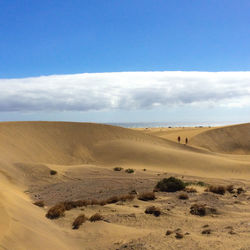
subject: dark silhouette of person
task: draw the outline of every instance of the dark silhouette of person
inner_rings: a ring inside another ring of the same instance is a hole
[[[186,136],[185,143],[188,144],[188,138]]]
[[[179,135],[177,139],[178,141],[179,144],[181,140],[181,137]]]

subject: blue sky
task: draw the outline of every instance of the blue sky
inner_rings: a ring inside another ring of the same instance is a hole
[[[132,108],[125,103],[115,108],[111,105],[103,109],[86,109],[86,99],[81,105],[85,105],[82,109],[59,108],[55,109],[53,105],[47,109],[39,108],[34,103],[40,103],[42,96],[33,94],[31,103],[36,106],[36,110],[23,102],[13,105],[13,98],[20,99],[26,99],[23,89],[15,92],[16,85],[2,79],[20,79],[19,85],[23,82],[22,78],[57,75],[84,73],[137,71],[202,71],[206,72],[229,71],[248,71],[250,67],[250,0],[204,0],[200,1],[194,0],[94,0],[48,1],[14,0],[12,1],[0,1],[0,84],[2,89],[13,94],[0,96],[0,120],[73,120],[107,122],[132,121],[160,121],[189,120],[191,116],[197,122],[206,120],[215,122],[223,118],[224,121],[247,121],[250,114],[248,104],[242,104],[249,95],[248,88],[242,100],[237,101],[242,105],[232,105],[225,98],[210,105],[203,103],[201,107],[193,107],[192,99],[194,95],[189,93],[190,102],[178,103],[179,99],[172,102],[162,100],[159,105],[152,101],[149,106],[140,104]],[[126,82],[123,82],[115,88],[127,89]],[[24,81],[31,86],[37,86],[35,77],[32,82]],[[233,102],[240,98],[237,91],[233,90],[232,95],[236,95]],[[222,79],[221,86],[228,87]],[[64,82],[61,91],[66,91]],[[234,85],[239,84],[234,77]],[[58,82],[54,82],[60,92]],[[21,105],[21,109],[16,109],[16,105]],[[69,87],[73,84],[75,89],[74,83],[68,82]],[[244,84],[249,84],[248,77]],[[112,83],[104,81],[103,85]],[[14,105],[16,110],[9,109]],[[152,82],[151,90],[155,90]],[[140,98],[145,93],[141,91]],[[124,103],[129,101],[124,97]],[[201,85],[203,82],[195,82]],[[37,87],[37,91],[42,91]]]

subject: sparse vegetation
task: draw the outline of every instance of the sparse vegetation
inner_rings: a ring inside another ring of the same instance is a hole
[[[210,229],[206,229],[202,231],[202,234],[211,234],[212,230]]]
[[[234,186],[232,185],[228,185],[226,188],[226,190],[230,193],[234,193]]]
[[[212,192],[217,194],[224,195],[226,191],[226,188],[223,186],[215,186],[211,185],[211,187],[210,185],[206,191]]]
[[[60,217],[64,216],[65,209],[66,211],[64,204],[62,203],[58,203],[60,204],[57,204],[49,209],[46,215],[47,218],[52,219],[56,219]]]
[[[185,185],[188,186],[193,185],[198,186],[202,186],[203,187],[208,185],[206,183],[202,181],[197,181],[199,182],[195,181],[188,181],[190,182],[185,182]]]
[[[188,195],[186,193],[182,193],[178,195],[178,198],[182,200],[185,200],[189,199]]]
[[[103,220],[103,216],[98,213],[96,213],[90,217],[89,220],[89,221],[93,222]]]
[[[168,177],[170,178],[165,178],[157,183],[156,188],[163,192],[174,192],[182,190],[185,188],[185,183],[181,180],[177,178],[173,177]]]
[[[184,236],[182,233],[178,232],[176,232],[175,238],[178,239],[182,239]]]
[[[50,175],[56,175],[57,173],[58,172],[54,170],[50,170]]]
[[[238,187],[240,188],[237,188],[237,194],[240,194],[245,192],[245,191],[242,187]]]
[[[78,229],[80,226],[81,225],[87,220],[86,216],[83,214],[81,215],[80,215],[76,218],[72,224],[72,229]]]
[[[45,203],[44,205],[44,201],[37,201],[33,203],[35,205],[39,207],[44,207]]]
[[[187,193],[196,193],[197,191],[195,188],[191,187],[186,187],[185,190]]]
[[[146,214],[152,214],[157,217],[161,215],[161,211],[160,208],[158,208],[154,206],[149,206],[151,207],[147,207],[145,211]]]
[[[135,196],[131,194],[127,194],[125,195],[121,195],[119,198],[119,200],[125,202],[126,201],[130,201],[134,200]]]
[[[166,233],[167,236],[172,234],[174,232],[171,230],[167,230]]]
[[[138,196],[138,199],[144,201],[155,200],[156,198],[155,194],[153,193],[155,192],[146,192],[148,193],[143,193]]]
[[[209,207],[205,204],[193,204],[190,208],[190,213],[194,215],[203,216],[207,215],[208,214],[216,214],[217,212],[218,211],[214,208]]]
[[[134,169],[128,168],[130,169],[126,169],[125,172],[128,173],[134,173]]]
[[[116,167],[112,169],[115,171],[120,171],[124,169],[121,167]]]

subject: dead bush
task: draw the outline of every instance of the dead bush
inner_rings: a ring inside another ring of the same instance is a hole
[[[62,203],[58,203],[60,204],[57,204],[49,209],[46,215],[47,218],[52,219],[56,219],[60,217],[64,216],[65,209],[66,211],[64,204]]]
[[[160,208],[158,208],[154,206],[149,206],[151,207],[147,207],[145,211],[146,214],[152,214],[157,217],[161,215],[161,211]]]
[[[213,186],[209,186],[207,190],[207,191],[222,195],[224,195],[226,191],[226,188],[223,186],[215,186],[211,185]]]
[[[155,200],[156,198],[155,194],[153,193],[155,192],[146,192],[148,193],[143,193],[138,196],[138,199],[144,201]]]
[[[186,193],[182,193],[178,195],[178,198],[184,200],[185,200],[189,199],[188,195]]]
[[[218,211],[214,208],[209,207],[205,204],[193,204],[190,208],[190,213],[194,215],[203,216],[210,214],[216,214],[217,212]]]
[[[35,205],[39,207],[44,207],[45,203],[44,205],[44,201],[37,201],[33,203]]]
[[[87,220],[86,216],[83,214],[81,215],[80,215],[76,218],[72,224],[72,229],[78,229],[80,226],[81,225]]]
[[[91,199],[93,200],[90,200],[90,205],[99,205],[100,203],[101,202],[95,199]]]
[[[98,213],[96,213],[90,217],[89,220],[89,221],[93,222],[103,220],[104,219],[103,216]]]

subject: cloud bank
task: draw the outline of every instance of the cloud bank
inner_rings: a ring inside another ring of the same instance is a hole
[[[250,72],[201,72],[165,71],[163,72],[130,72],[78,74],[68,75],[55,75],[30,78],[16,79],[0,79],[0,112],[21,111],[19,112],[40,111],[79,111],[123,109],[123,110],[144,109],[149,109],[158,106],[187,106],[185,105],[204,106],[245,107],[250,106]]]

